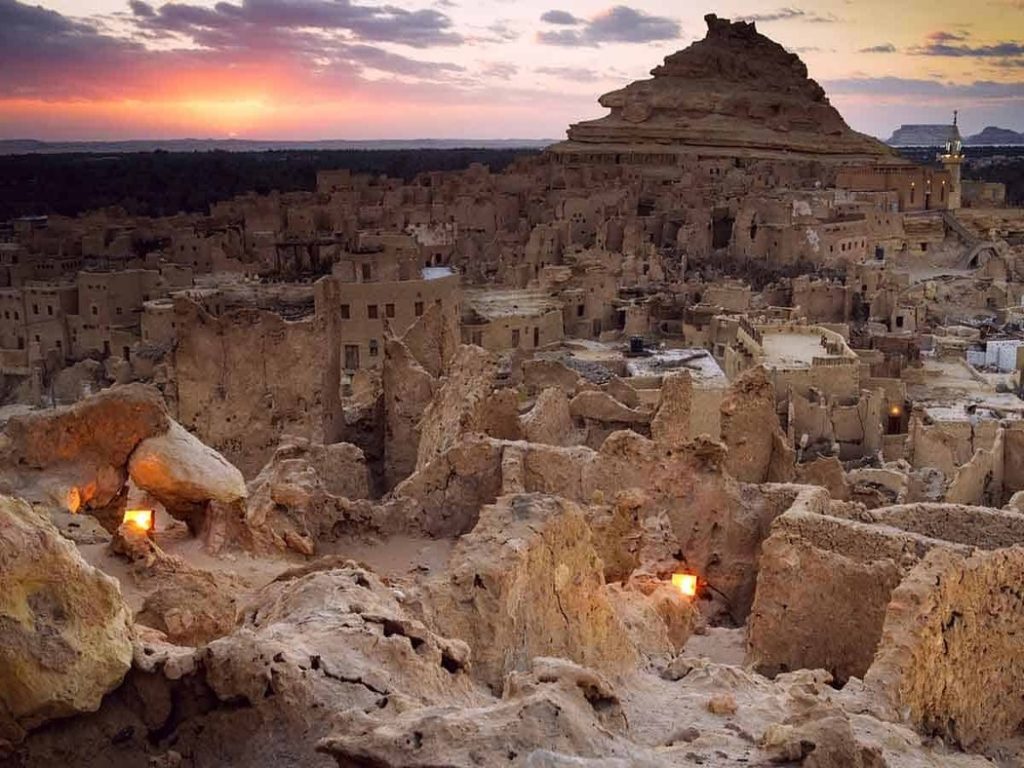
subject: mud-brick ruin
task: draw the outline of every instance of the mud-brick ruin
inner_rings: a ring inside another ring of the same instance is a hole
[[[403,181],[323,172],[315,192],[224,200],[203,217],[127,220],[105,211],[69,220],[15,222],[1,243],[0,336],[0,766],[108,768],[534,766],[803,766],[807,768],[1007,768],[1024,765],[1024,331],[1024,211],[965,206],[956,128],[935,166],[917,166],[848,127],[799,59],[745,24],[709,16],[707,38],[666,58],[650,77],[600,98],[608,116],[570,126],[567,140],[496,175],[483,167]]]

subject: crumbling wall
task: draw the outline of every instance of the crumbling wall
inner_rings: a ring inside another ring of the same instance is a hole
[[[432,624],[451,636],[465,639],[474,650],[473,674],[497,691],[510,671],[526,669],[530,659],[537,656],[561,656],[599,670],[621,671],[637,662],[637,653],[602,589],[604,581],[602,564],[591,542],[591,532],[580,509],[571,502],[549,496],[534,494],[506,496],[482,510],[477,528],[460,539],[446,572],[428,585],[429,599],[425,602]]]
[[[728,451],[725,467],[733,477],[744,482],[789,481],[794,477],[794,455],[788,440],[781,429],[775,407],[776,400],[773,386],[764,368],[759,366],[743,373],[732,385],[721,406],[721,438]]]
[[[763,547],[755,597],[748,625],[748,661],[767,675],[798,668],[826,668],[839,680],[864,676],[875,654],[893,589],[928,552],[936,548],[968,556],[975,548],[992,549],[1009,546],[1024,539],[1024,516],[1014,512],[947,504],[907,504],[866,511],[858,506],[818,500],[815,508],[804,502],[813,497],[800,497],[787,512],[777,518]]]
[[[883,696],[896,711],[908,710],[913,721],[925,732],[957,743],[968,749],[982,749],[1019,734],[1024,718],[1024,698],[1020,696],[1024,670],[1024,658],[1020,644],[1024,631],[1024,548],[1016,547],[966,556],[943,550],[933,550],[906,578],[894,592],[886,617],[878,654],[865,679],[868,686]]]
[[[175,314],[179,340],[174,352],[178,420],[207,444],[219,451],[247,477],[253,477],[271,456],[284,432],[322,441],[325,418],[323,403],[327,339],[322,326],[315,320],[288,321],[274,313],[256,309],[235,310],[218,317],[210,316],[197,304],[185,298],[175,298]]]
[[[840,681],[864,674],[873,658],[890,596],[905,571],[932,547],[943,546],[969,551],[968,547],[947,543],[895,527],[877,525],[851,517],[862,514],[857,507],[847,508],[829,500],[825,491],[816,488],[818,495],[801,495],[787,512],[776,519],[763,545],[754,600],[748,624],[748,662],[767,675],[800,668],[826,668]]]
[[[650,425],[652,438],[657,442],[672,447],[676,447],[689,441],[691,430],[690,424],[692,411],[693,385],[690,373],[682,371],[663,377],[658,406]]]
[[[395,498],[410,504],[410,526],[421,526],[435,536],[466,532],[474,527],[480,505],[492,502],[499,493],[546,493],[589,505],[630,492],[640,519],[664,517],[676,542],[672,549],[725,597],[735,620],[742,623],[752,601],[760,547],[774,518],[788,507],[774,490],[738,483],[724,471],[721,445],[699,441],[677,449],[667,449],[629,429],[610,434],[598,451],[582,446],[561,447],[534,443],[498,440],[483,436],[467,436],[395,489]]]
[[[1003,491],[1004,499],[1008,500],[1013,494],[1024,489],[1024,421],[1009,422],[1004,428],[1003,445]]]
[[[690,438],[695,439],[703,435],[715,440],[720,439],[721,429],[721,405],[727,389],[723,386],[709,386],[698,383],[693,388],[691,394],[690,425]]]
[[[948,503],[969,504],[980,504],[997,505],[1002,499],[1002,439],[998,443],[998,453],[984,449],[977,450],[971,460],[958,468],[946,492],[944,499]]]
[[[479,347],[463,344],[454,355],[447,375],[442,381],[433,399],[423,412],[419,427],[420,435],[416,466],[422,468],[455,444],[463,433],[474,431],[485,432],[484,423],[492,414],[487,414],[488,398],[494,390],[497,371],[497,362],[491,354]]]
[[[914,468],[929,467],[940,470],[948,478],[952,478],[958,467],[968,462],[973,455],[972,428],[969,421],[949,422],[931,425],[925,425],[916,413],[911,418],[909,429],[910,437],[910,446],[908,459]]]
[[[384,359],[381,381],[384,419],[384,471],[385,483],[388,488],[393,487],[411,474],[416,468],[420,437],[420,421],[424,411],[431,402],[437,385],[433,376],[421,366],[403,341],[390,336],[385,340]]]

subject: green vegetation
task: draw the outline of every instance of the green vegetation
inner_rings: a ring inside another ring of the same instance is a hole
[[[186,212],[207,212],[209,204],[251,191],[263,194],[276,190],[283,192],[314,189],[318,170],[348,168],[354,173],[384,174],[409,180],[421,172],[463,169],[476,162],[488,164],[493,172],[501,171],[518,156],[536,153],[527,149],[419,149],[415,150],[360,150],[174,153],[162,151],[122,154],[33,154],[0,156],[0,221],[24,215],[58,214],[70,216],[92,209],[118,205],[131,215],[163,216]]]

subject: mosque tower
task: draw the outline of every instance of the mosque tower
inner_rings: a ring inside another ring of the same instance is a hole
[[[950,210],[960,209],[961,205],[961,167],[964,159],[962,139],[957,126],[958,111],[954,109],[953,120],[943,153],[939,155],[938,159],[950,176],[950,187],[947,191],[946,198],[947,202],[946,207]]]

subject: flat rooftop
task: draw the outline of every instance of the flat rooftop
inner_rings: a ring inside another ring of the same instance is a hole
[[[432,267],[424,267],[421,271],[421,276],[423,280],[433,280],[453,276],[455,273],[452,268],[444,266],[436,266]]]
[[[783,332],[763,332],[762,347],[765,357],[764,361],[767,366],[780,369],[810,367],[814,358],[829,356],[821,344],[819,335],[811,333]]]
[[[922,361],[919,380],[907,385],[907,396],[909,400],[924,407],[928,414],[937,421],[965,420],[971,417],[966,408],[973,406],[974,418],[985,418],[981,411],[988,409],[996,414],[990,418],[1008,418],[1024,413],[1024,402],[1011,392],[998,392],[992,382],[993,377],[985,376],[975,377],[962,361],[941,361],[927,358]]]
[[[518,289],[470,289],[463,292],[463,302],[465,306],[487,320],[515,317],[537,317],[552,311],[562,311],[562,303],[541,290]]]
[[[631,376],[641,377],[663,375],[685,370],[689,372],[695,385],[703,388],[724,387],[728,385],[728,381],[724,373],[709,351],[695,347],[694,349],[677,349],[655,350],[651,356],[627,358],[627,370]]]

